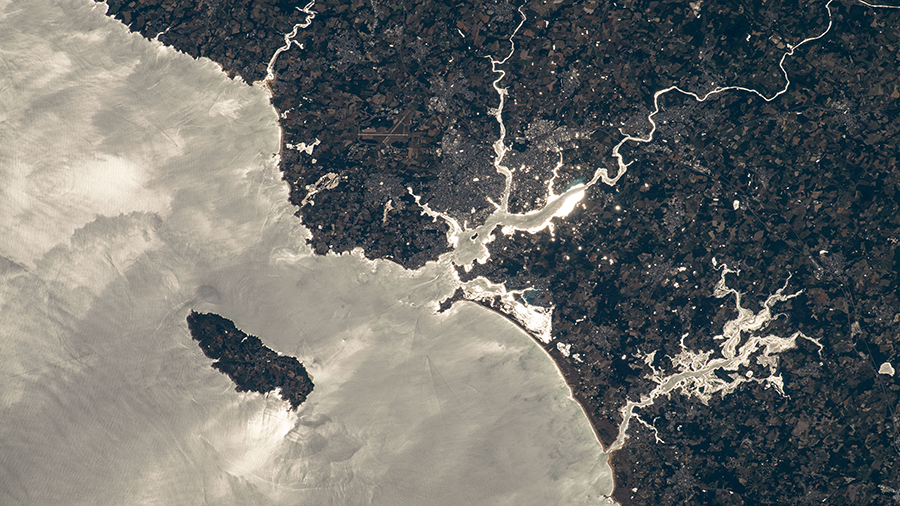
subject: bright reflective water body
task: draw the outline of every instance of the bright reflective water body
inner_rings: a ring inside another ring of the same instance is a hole
[[[395,505],[599,504],[612,487],[605,455],[551,360],[527,336],[500,317],[469,304],[434,316],[435,303],[454,288],[449,268],[433,263],[416,272],[353,255],[314,257],[305,245],[306,233],[289,205],[272,156],[279,148],[277,120],[264,89],[229,80],[210,60],[198,61],[130,33],[90,0],[0,0],[0,283],[0,503],[5,505],[364,504]],[[280,352],[298,356],[312,373],[317,388],[299,412],[289,413],[277,398],[237,393],[191,340],[184,320],[190,309],[220,313]]]

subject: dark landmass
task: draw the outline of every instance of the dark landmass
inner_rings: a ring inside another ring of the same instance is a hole
[[[780,365],[789,399],[770,389],[745,384],[737,393],[712,399],[707,406],[678,394],[639,411],[641,418],[654,424],[662,443],[656,441],[656,434],[639,424],[633,424],[626,448],[611,455],[617,479],[616,500],[624,506],[632,504],[810,505],[817,504],[891,505],[900,502],[897,480],[899,463],[896,450],[900,437],[895,428],[900,421],[896,415],[900,386],[895,379],[875,373],[858,355],[850,353],[848,342],[835,359],[818,364],[815,346],[801,341],[799,349],[783,353]]]
[[[314,385],[302,364],[296,358],[279,354],[265,346],[258,337],[246,334],[236,328],[232,321],[212,313],[198,313],[192,311],[187,320],[192,337],[197,342],[207,357],[216,360],[212,366],[228,376],[235,383],[237,392],[249,391],[265,394],[279,389],[281,398],[290,404],[291,409],[297,409],[313,390]]]
[[[616,498],[624,504],[804,504],[894,504],[900,478],[900,433],[896,411],[900,378],[875,373],[880,363],[900,357],[900,168],[900,11],[870,8],[844,0],[830,4],[834,23],[828,34],[797,49],[784,63],[791,81],[786,93],[771,101],[740,91],[724,92],[702,103],[676,92],[662,96],[653,143],[627,143],[621,151],[632,165],[615,187],[596,185],[569,216],[556,222],[556,233],[494,235],[490,260],[462,277],[482,276],[511,288],[533,287],[544,304],[552,304],[554,341],[547,346],[605,445],[614,441],[623,403],[651,390],[650,366],[669,373],[682,336],[691,351],[715,349],[712,339],[734,315],[733,302],[711,296],[720,274],[712,258],[741,272],[727,277],[753,311],[791,275],[788,290],[803,293],[775,308],[782,316],[762,331],[784,337],[798,330],[822,343],[822,353],[803,339],[780,359],[785,395],[752,383],[707,404],[675,394],[639,412],[642,419],[654,423],[664,444],[642,425],[632,422],[626,447],[612,456],[617,478]],[[368,258],[388,258],[412,269],[448,250],[445,224],[423,215],[408,187],[433,209],[446,212],[472,227],[489,215],[504,185],[494,168],[492,144],[501,131],[488,109],[499,105],[488,55],[500,60],[510,51],[509,37],[521,19],[516,5],[492,1],[327,1],[315,4],[316,19],[294,39],[304,46],[281,54],[271,86],[288,145],[320,141],[311,155],[285,147],[281,166],[316,253],[363,247]],[[562,2],[528,1],[521,9],[527,19],[515,37],[515,50],[505,66],[507,166],[516,170],[510,202],[511,211],[534,210],[546,201],[546,182],[561,154],[556,192],[604,167],[615,173],[611,149],[625,135],[647,135],[654,93],[673,84],[702,95],[718,85],[741,85],[771,97],[787,84],[778,65],[785,51],[828,27],[826,3],[814,1],[689,3],[684,1]],[[110,0],[111,12],[148,38],[168,29],[161,40],[195,56],[208,55],[249,82],[261,78],[283,34],[306,17],[286,2],[183,2]],[[309,197],[307,188],[333,173],[340,184]],[[651,365],[635,356],[658,350]],[[571,344],[569,357],[559,353],[556,342]]]

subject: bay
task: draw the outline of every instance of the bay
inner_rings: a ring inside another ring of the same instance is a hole
[[[0,501],[4,504],[597,504],[612,488],[611,473],[590,426],[549,357],[529,337],[503,318],[468,303],[436,315],[437,302],[454,290],[455,277],[447,264],[431,263],[414,273],[389,262],[365,260],[361,254],[314,256],[304,242],[308,235],[287,200],[287,188],[277,171],[278,123],[266,90],[228,79],[215,62],[192,58],[138,36],[104,14],[105,6],[85,0],[0,1],[0,131],[0,435]],[[317,389],[297,412],[288,412],[276,395],[239,394],[192,342],[184,319],[191,310],[217,312],[276,350],[304,361]]]

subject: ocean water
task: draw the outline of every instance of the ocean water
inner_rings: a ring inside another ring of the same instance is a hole
[[[499,316],[467,303],[436,316],[436,303],[455,288],[451,269],[437,262],[411,273],[390,262],[369,262],[359,254],[313,256],[305,243],[307,232],[287,201],[287,190],[276,169],[280,132],[265,89],[229,80],[214,62],[194,59],[131,33],[91,0],[0,0],[0,263],[0,505],[239,504],[518,505],[601,504],[613,486],[606,456],[550,358],[526,335]],[[238,394],[191,340],[184,318],[192,310],[218,312],[277,351],[299,357],[314,378],[316,390],[297,412],[288,412],[276,395]]]

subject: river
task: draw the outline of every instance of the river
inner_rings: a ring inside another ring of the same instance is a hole
[[[266,88],[229,80],[215,62],[190,57],[131,33],[90,0],[0,0],[0,177],[0,381],[0,503],[13,505],[134,504],[420,504],[599,504],[613,488],[607,458],[553,362],[530,337],[503,318],[469,302],[435,315],[436,305],[458,285],[447,262],[432,262],[414,273],[389,262],[365,260],[361,254],[314,256],[304,242],[308,235],[288,202],[288,189],[276,169],[280,134]],[[314,380],[315,390],[298,412],[288,412],[278,397],[235,392],[229,379],[216,371],[191,339],[184,319],[191,310],[216,312],[276,350],[303,360]]]

